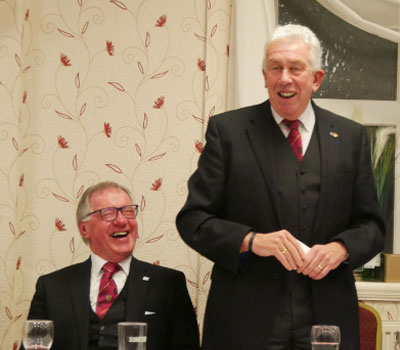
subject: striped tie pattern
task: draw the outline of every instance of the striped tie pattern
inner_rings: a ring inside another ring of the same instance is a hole
[[[284,119],[283,122],[290,130],[290,132],[287,138],[287,139],[293,150],[299,161],[301,161],[303,157],[303,150],[301,136],[299,130],[299,121],[297,120],[290,120]]]
[[[100,281],[100,285],[96,308],[96,313],[101,320],[104,317],[110,308],[112,304],[118,295],[117,286],[112,278],[113,274],[121,269],[120,265],[114,263],[108,262],[103,265],[102,269],[103,271],[103,275]]]

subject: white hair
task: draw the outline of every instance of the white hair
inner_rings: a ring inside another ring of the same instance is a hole
[[[293,24],[286,24],[288,25],[279,26],[274,30],[269,39],[265,44],[263,66],[264,71],[266,71],[266,59],[267,49],[270,44],[275,41],[281,39],[289,39],[300,40],[309,45],[310,49],[309,54],[309,58],[311,65],[312,70],[315,72],[321,69],[322,51],[321,45],[319,40],[313,31],[312,31],[307,27],[301,25]]]

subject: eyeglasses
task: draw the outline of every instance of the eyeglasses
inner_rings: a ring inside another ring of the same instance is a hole
[[[119,211],[123,214],[125,218],[130,219],[136,218],[138,211],[138,205],[132,205],[134,204],[116,208],[118,207],[109,207],[96,210],[87,214],[86,217],[98,212],[103,220],[108,221],[112,221],[116,219]]]

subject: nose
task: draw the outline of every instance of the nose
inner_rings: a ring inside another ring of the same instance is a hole
[[[286,82],[290,81],[291,77],[291,76],[290,72],[288,68],[284,68],[283,70],[282,68],[282,71],[280,79],[281,81]]]
[[[115,219],[114,218],[114,223],[116,224],[120,224],[122,225],[126,224],[127,220],[127,219],[123,214],[121,210],[118,210],[117,213],[117,215]]]

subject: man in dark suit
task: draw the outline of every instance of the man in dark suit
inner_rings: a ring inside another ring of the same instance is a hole
[[[183,273],[167,268],[154,265],[135,259],[132,254],[138,234],[136,217],[138,206],[133,204],[128,190],[114,182],[103,182],[88,188],[82,196],[77,209],[77,221],[82,238],[90,245],[91,255],[87,261],[39,277],[28,317],[30,319],[49,319],[54,321],[55,335],[52,349],[56,350],[117,349],[117,323],[122,321],[147,322],[147,350],[190,350],[199,349],[199,337],[195,313],[186,286],[186,281]],[[106,278],[106,271],[111,273]]]
[[[286,25],[275,30],[266,48],[263,71],[270,101],[211,117],[206,134],[206,144],[199,160],[198,168],[189,180],[187,201],[177,217],[177,228],[187,244],[214,262],[211,288],[209,294],[204,323],[203,350],[265,350],[310,349],[310,330],[312,324],[331,324],[340,326],[342,337],[340,350],[357,350],[359,346],[358,301],[352,270],[373,258],[383,247],[384,227],[379,211],[371,167],[369,142],[363,126],[318,107],[310,97],[319,88],[325,74],[321,68],[321,46],[315,34],[307,28],[299,25]]]

